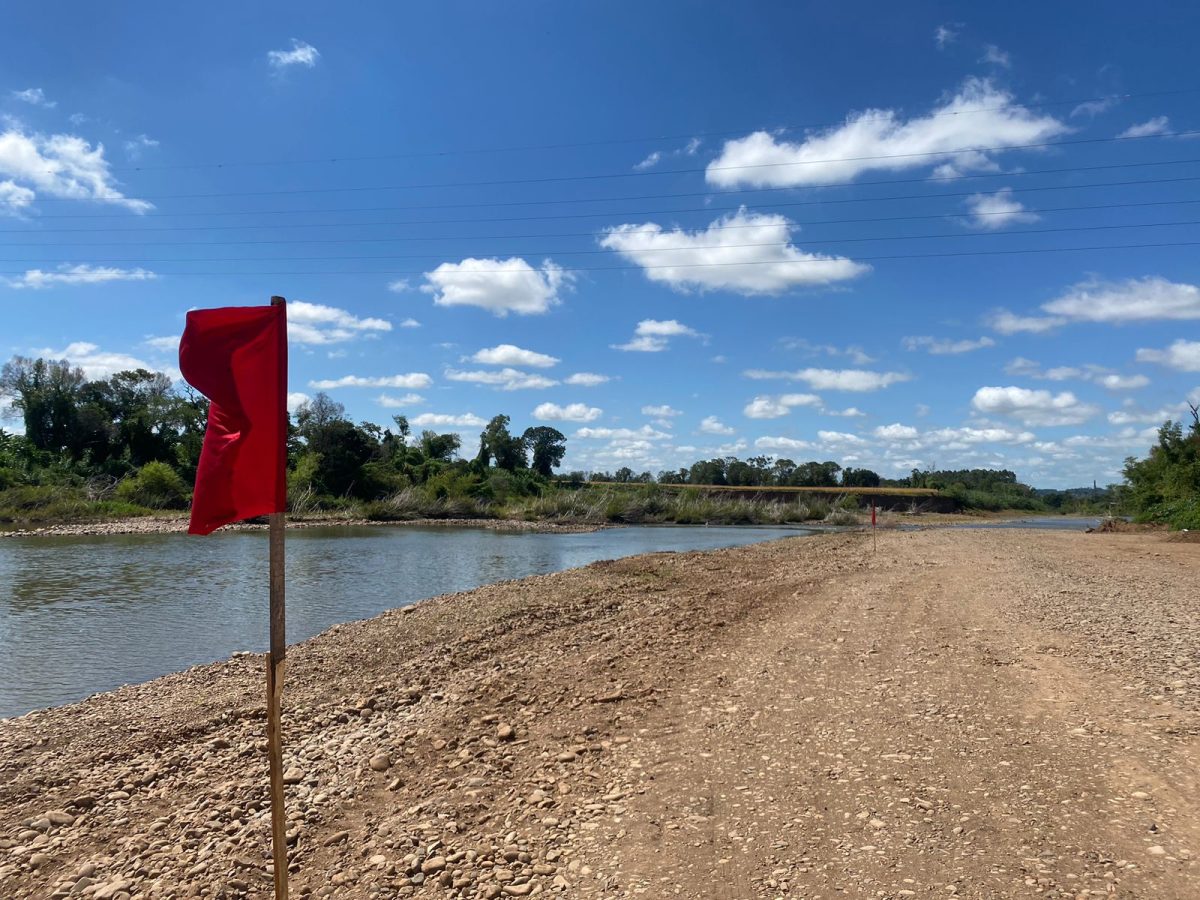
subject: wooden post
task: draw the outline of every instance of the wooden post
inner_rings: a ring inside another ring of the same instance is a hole
[[[285,609],[285,512],[277,512],[269,516],[269,611],[270,618],[269,651],[267,657],[267,732],[270,778],[270,798],[275,900],[288,900],[288,875],[281,725],[281,704],[286,652]],[[281,454],[286,461],[286,403],[280,413],[285,425],[281,434]],[[284,297],[273,296],[270,301],[273,306],[284,304]],[[285,381],[280,393],[286,397],[286,362],[281,376]]]

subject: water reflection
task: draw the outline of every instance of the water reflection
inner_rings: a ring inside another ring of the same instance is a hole
[[[267,643],[266,535],[262,531],[191,538],[184,535],[150,535],[8,538],[0,542],[0,717],[77,700],[90,694],[226,657],[238,650],[260,651]],[[288,532],[288,639],[303,640],[339,622],[360,619],[431,596],[643,552],[735,546],[805,532],[763,528],[627,528],[584,534],[502,533],[487,529],[377,528],[302,529]]]

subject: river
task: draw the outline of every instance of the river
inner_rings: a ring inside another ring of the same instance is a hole
[[[237,651],[263,651],[267,640],[266,532],[228,532],[201,538],[178,534],[35,537],[0,539],[0,718],[79,700],[89,695],[227,657]],[[507,532],[485,529],[406,526],[305,528],[287,532],[287,624],[289,642],[304,640],[338,623],[361,619],[432,596],[646,552],[714,549],[809,533],[798,529],[732,527],[631,527],[576,534]]]

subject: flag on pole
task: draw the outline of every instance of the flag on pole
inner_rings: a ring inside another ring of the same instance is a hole
[[[212,401],[196,477],[189,533],[205,535],[230,522],[283,511],[286,503],[286,390],[287,354],[285,305],[216,308],[188,312],[180,349],[180,370],[185,380]]]

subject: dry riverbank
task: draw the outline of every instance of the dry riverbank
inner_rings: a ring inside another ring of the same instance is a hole
[[[649,555],[480,589],[337,628],[291,650],[285,727],[294,895],[337,898],[562,896],[607,898],[1058,897],[1192,898],[1200,869],[1200,597],[1197,547],[1144,535],[931,530],[881,533],[877,555],[861,533],[801,538],[717,552]],[[0,897],[269,897],[261,659],[239,658],[0,724]]]

